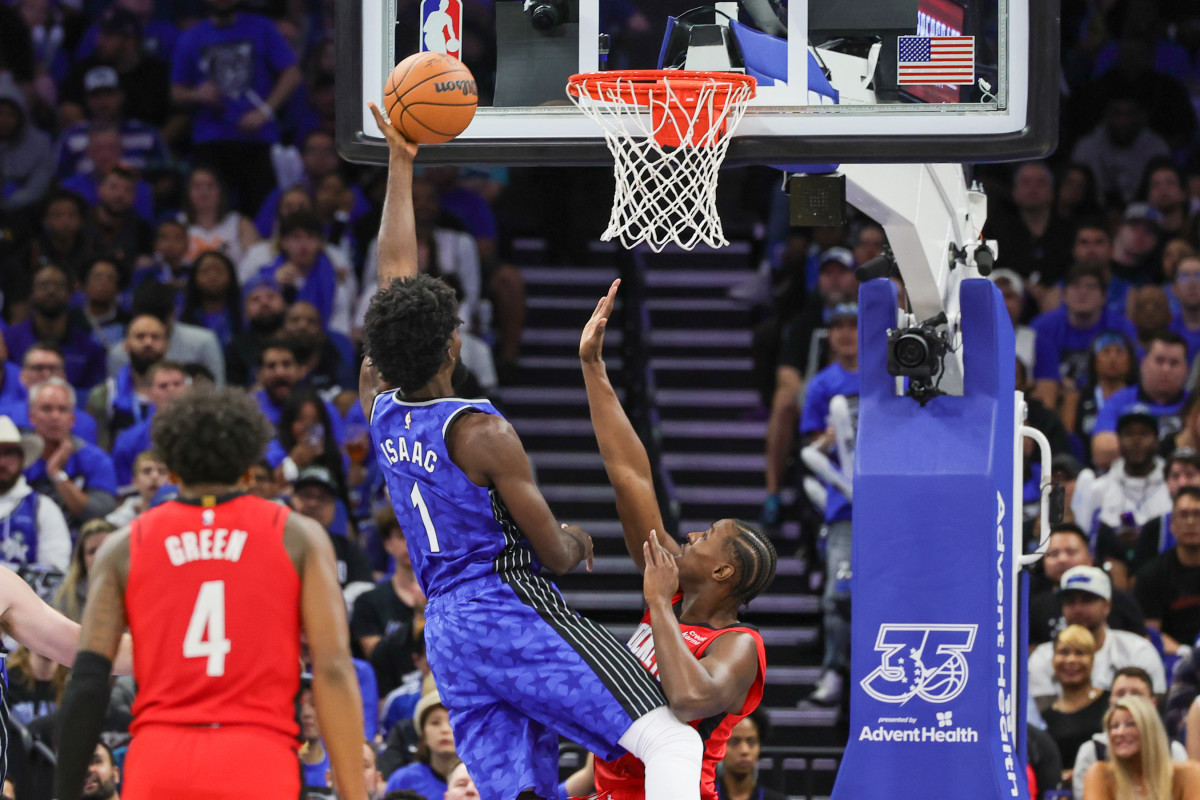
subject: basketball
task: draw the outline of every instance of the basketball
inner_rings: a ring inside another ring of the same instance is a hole
[[[475,79],[469,69],[459,60],[438,52],[423,52],[409,56],[395,66],[384,86],[384,109],[392,124],[410,140],[422,144],[444,143],[456,137],[469,125],[476,111],[478,99]]]

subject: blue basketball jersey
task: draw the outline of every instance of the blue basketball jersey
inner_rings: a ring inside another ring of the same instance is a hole
[[[500,414],[489,401],[446,398],[420,402],[401,401],[397,390],[381,394],[375,401],[370,426],[377,461],[384,474],[399,524],[404,531],[415,574],[427,597],[432,598],[485,576],[515,572],[529,574],[541,568],[530,546],[511,518],[496,490],[476,485],[449,459],[444,437],[451,424],[464,413]]]

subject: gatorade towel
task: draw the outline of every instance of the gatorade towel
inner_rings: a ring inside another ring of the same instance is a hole
[[[923,407],[907,396],[896,396],[894,377],[888,374],[886,332],[895,321],[896,291],[890,280],[876,279],[861,287],[859,326],[861,396],[855,472],[852,571],[853,616],[850,688],[850,737],[832,797],[836,800],[906,800],[916,793],[936,798],[1028,798],[1024,745],[1024,702],[1019,700],[1025,660],[1016,618],[1020,592],[1012,564],[1019,554],[1013,534],[1015,427],[1014,334],[999,291],[983,278],[961,283],[964,396],[938,396]]]

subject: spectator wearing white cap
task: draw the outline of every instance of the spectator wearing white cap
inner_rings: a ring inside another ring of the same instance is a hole
[[[124,115],[125,96],[116,69],[107,65],[98,65],[87,71],[83,80],[88,121],[75,123],[61,132],[57,147],[57,161],[58,177],[65,178],[78,173],[91,173],[93,164],[87,153],[91,123],[98,122],[115,126],[119,129],[122,154],[121,160],[140,170],[149,166],[164,165],[170,157],[159,130],[143,121],[129,118]]]
[[[1146,625],[1161,631],[1164,650],[1169,655],[1188,653],[1200,632],[1200,488],[1186,487],[1180,489],[1174,501],[1171,527],[1177,544],[1137,572],[1134,593],[1146,615]]]
[[[1025,367],[1027,374],[1033,375],[1036,355],[1035,349],[1036,333],[1031,327],[1020,322],[1025,304],[1024,280],[1013,270],[1001,268],[994,269],[988,277],[1002,293],[1008,313],[1013,324],[1016,341],[1016,355]]]
[[[1124,667],[1134,666],[1141,667],[1151,676],[1154,694],[1162,695],[1167,688],[1162,661],[1153,645],[1146,639],[1133,633],[1108,628],[1107,619],[1111,609],[1112,586],[1108,575],[1096,566],[1076,566],[1064,573],[1060,582],[1059,593],[1062,599],[1063,617],[1068,625],[1076,624],[1087,628],[1097,643],[1093,659],[1092,686],[1111,686],[1117,671]],[[1061,695],[1061,689],[1055,677],[1052,662],[1054,652],[1052,642],[1046,642],[1034,649],[1028,661],[1029,695],[1042,704]]]
[[[0,561],[15,565],[41,564],[65,572],[69,564],[71,552],[71,538],[65,518],[56,504],[45,496],[34,492],[23,477],[23,471],[40,457],[44,442],[35,434],[22,434],[8,417],[0,415]]]

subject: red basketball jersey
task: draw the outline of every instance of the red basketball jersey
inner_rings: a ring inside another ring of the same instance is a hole
[[[753,636],[757,647],[758,672],[739,714],[720,713],[706,719],[694,720],[688,723],[696,728],[704,743],[704,753],[700,787],[702,800],[717,800],[716,767],[724,758],[728,739],[734,726],[760,704],[765,680],[766,657],[764,644],[758,630],[750,626],[740,625],[716,628],[679,622],[685,644],[698,660],[702,658],[710,645],[720,636],[733,632],[741,632]],[[614,800],[639,800],[645,796],[643,763],[631,754],[626,754],[612,763],[595,758],[595,781],[597,793],[601,798],[610,797]],[[657,678],[658,673],[649,609],[627,645],[644,666]],[[677,616],[683,594],[678,592],[672,600]]]
[[[172,501],[148,511],[130,525],[130,566],[124,601],[135,648],[134,673],[138,688],[131,733],[147,725],[247,725],[295,739],[299,733],[294,703],[300,685],[300,578],[283,544],[287,507],[246,494],[228,498],[204,498],[204,502]]]

